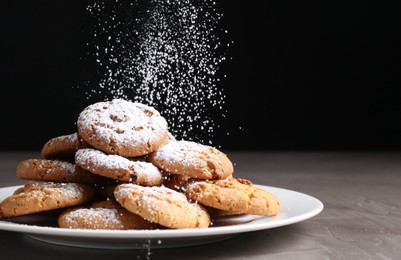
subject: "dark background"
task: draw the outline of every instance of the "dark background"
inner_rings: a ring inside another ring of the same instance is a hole
[[[401,150],[401,53],[399,36],[401,32],[399,6],[385,1],[318,1],[314,2],[294,1],[218,1],[223,17],[222,24],[228,31],[227,38],[234,41],[229,54],[233,59],[222,63],[220,73],[227,75],[220,83],[227,95],[226,104],[228,115],[216,131],[212,141],[216,146],[229,150]],[[89,78],[96,80],[96,72],[92,67],[93,61],[82,59],[88,51],[85,45],[92,25],[86,7],[92,1],[1,1],[0,22],[1,135],[0,150],[39,150],[47,140],[53,137],[74,132],[76,119],[79,113],[90,101],[86,99],[83,92],[75,87]]]

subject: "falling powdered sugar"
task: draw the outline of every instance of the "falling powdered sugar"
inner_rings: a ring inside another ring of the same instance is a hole
[[[93,40],[87,43],[89,48],[88,55],[96,61],[97,72],[100,77],[98,83],[86,82],[87,87],[92,87],[85,92],[88,99],[102,95],[105,101],[114,98],[122,98],[156,107],[169,122],[170,130],[177,138],[211,143],[215,128],[220,126],[215,123],[217,116],[224,118],[227,112],[224,108],[225,96],[223,89],[216,84],[220,81],[219,69],[220,65],[224,60],[229,44],[222,44],[220,35],[228,33],[218,26],[222,17],[218,5],[215,1],[171,0],[165,1],[161,0],[141,1],[126,2],[117,1],[105,3],[101,2],[96,2],[86,8],[94,19]]]

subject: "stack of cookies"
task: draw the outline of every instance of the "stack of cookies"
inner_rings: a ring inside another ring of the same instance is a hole
[[[55,137],[46,142],[41,151],[41,158],[28,159],[19,163],[16,168],[17,177],[28,181],[25,185],[3,200],[0,204],[0,219],[9,219],[20,216],[58,209],[57,221],[59,228],[106,229],[122,230],[131,229],[164,229],[207,228],[213,226],[213,218],[245,214],[273,216],[280,212],[280,201],[275,195],[254,185],[251,181],[233,177],[234,167],[228,156],[216,148],[191,141],[176,139],[169,131],[167,122],[155,108],[142,104],[120,99],[95,103],[88,106],[80,113],[76,123],[77,131],[71,134]]]

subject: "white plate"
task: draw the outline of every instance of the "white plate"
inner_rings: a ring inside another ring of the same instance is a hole
[[[242,233],[267,229],[288,225],[308,219],[317,215],[323,210],[323,203],[319,200],[309,195],[302,193],[285,189],[270,186],[256,185],[274,194],[280,199],[282,207],[279,215],[272,217],[265,216],[247,215],[232,217],[227,217],[215,220],[214,225],[208,228],[200,229],[177,229],[155,230],[96,230],[66,229],[56,227],[55,218],[56,212],[48,212],[40,214],[29,215],[0,221],[0,230],[19,232],[23,233],[34,239],[54,244],[79,247],[110,249],[131,249],[180,247],[212,243],[228,239],[238,235]],[[12,187],[0,188],[0,202],[4,199],[21,186],[10,186]]]

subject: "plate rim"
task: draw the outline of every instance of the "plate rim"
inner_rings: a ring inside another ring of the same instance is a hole
[[[253,184],[259,187],[275,194],[275,190],[280,192],[291,193],[306,198],[316,204],[313,209],[298,215],[279,220],[281,211],[277,216],[261,216],[257,218],[255,222],[244,223],[232,225],[204,228],[173,229],[139,230],[99,230],[77,229],[71,229],[56,227],[49,227],[9,222],[4,220],[0,220],[0,230],[14,232],[29,234],[57,237],[68,237],[106,239],[149,239],[197,237],[229,235],[262,230],[289,225],[309,219],[319,214],[324,208],[324,203],[315,197],[305,193],[293,190],[272,186],[257,184]],[[0,188],[0,196],[7,188],[11,191],[24,185],[15,185]],[[258,219],[267,219],[271,221],[257,223]]]

